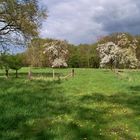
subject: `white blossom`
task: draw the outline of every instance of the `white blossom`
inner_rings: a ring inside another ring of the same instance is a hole
[[[56,67],[67,67],[68,66],[65,60],[61,58],[57,58],[53,60],[55,61],[52,62],[52,66],[53,68]]]
[[[52,67],[66,67],[68,66],[66,61],[67,61],[68,54],[67,43],[64,41],[53,41],[55,42],[51,42],[50,44],[48,43],[44,45],[46,48],[44,52],[45,53],[48,55],[49,61]]]
[[[132,68],[136,68],[138,64],[138,61],[136,57],[137,40],[135,39],[134,39],[130,41],[126,35],[125,34],[121,34],[117,36],[118,40],[117,44],[116,44],[112,42],[108,42],[104,44],[99,44],[97,50],[99,51],[100,59],[101,57],[100,67],[105,67],[109,65],[113,65],[115,67],[123,67]]]

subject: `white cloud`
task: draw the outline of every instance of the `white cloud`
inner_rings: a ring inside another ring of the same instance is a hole
[[[44,37],[54,38],[65,39],[71,42],[72,43],[89,43],[94,42],[97,38],[99,36],[114,32],[118,32],[122,31],[129,32],[136,34],[140,29],[140,21],[139,17],[140,13],[140,4],[139,0],[123,0],[119,1],[115,0],[65,0],[43,0],[42,3],[48,7],[49,15],[49,16],[46,22],[44,22],[43,27],[41,31],[41,36]]]

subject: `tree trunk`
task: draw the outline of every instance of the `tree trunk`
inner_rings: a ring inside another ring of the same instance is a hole
[[[18,78],[18,70],[16,70],[16,78]]]
[[[5,72],[6,77],[8,78],[9,74],[9,70],[6,69]]]

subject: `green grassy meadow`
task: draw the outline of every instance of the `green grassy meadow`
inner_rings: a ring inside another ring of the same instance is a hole
[[[27,75],[28,68],[23,68],[19,71],[20,73],[19,78],[14,78],[13,71],[8,80],[3,75],[3,70],[0,71],[0,140],[140,140],[140,71],[136,71],[126,70],[119,75],[115,74],[111,70],[91,69],[75,69],[75,77],[61,80],[59,79],[52,80],[52,69],[45,69],[33,68],[33,79],[29,82]],[[70,71],[70,69],[56,69],[55,72],[59,75],[67,75]]]

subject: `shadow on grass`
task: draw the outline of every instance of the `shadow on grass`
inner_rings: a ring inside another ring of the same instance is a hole
[[[140,128],[140,124],[138,118],[140,115],[140,94],[132,94],[120,93],[112,95],[109,96],[98,93],[94,93],[90,95],[86,95],[80,98],[80,101],[86,104],[93,104],[91,103],[97,104],[98,102],[98,104],[97,108],[92,109],[88,107],[83,107],[80,109],[79,110],[79,114],[78,112],[79,119],[85,120],[91,120],[91,122],[92,122],[96,121],[95,126],[97,125],[97,127],[95,127],[97,132],[96,131],[97,137],[100,131],[99,129],[103,129],[107,131],[102,133],[105,134],[107,133],[107,135],[115,133],[119,138],[120,139],[136,139],[136,136],[137,135],[139,135],[137,138],[138,139],[140,138],[140,134],[139,136]],[[106,134],[103,138],[102,136],[101,139],[112,139],[114,138],[108,137],[106,137]],[[134,131],[135,131],[135,136],[131,133]],[[125,125],[128,125],[129,127],[128,129]],[[116,124],[115,125],[112,123],[116,122]],[[133,128],[130,127],[134,126],[133,127]],[[126,121],[127,119],[127,123]],[[120,124],[121,122],[121,126]]]
[[[138,92],[136,91],[140,92],[140,85],[136,86],[131,86],[130,89],[131,91],[135,91]]]
[[[126,94],[120,93],[109,96],[99,93],[95,93],[88,95],[83,95],[79,98],[75,98],[67,96],[62,86],[60,81],[55,81],[35,80],[29,81],[25,79],[21,78],[17,79],[8,79],[0,78],[1,83],[0,84],[0,139],[3,140],[29,140],[27,139],[34,140],[80,140],[84,139],[91,140],[111,140],[116,138],[123,139],[130,139],[130,140],[134,138],[129,131],[126,131],[123,124],[123,120],[128,119],[127,122],[129,121],[134,124],[135,122],[135,127],[140,128],[140,124],[137,123],[137,119],[133,119],[140,114],[140,96],[137,94]],[[132,113],[125,111],[126,108],[132,110]],[[117,109],[118,113],[114,113],[114,109]],[[113,135],[111,135],[116,133],[117,137]],[[122,124],[117,123],[122,121]]]
[[[0,78],[1,83],[0,86],[0,138],[1,140],[4,139],[4,140],[9,139],[31,139],[29,138],[38,139],[43,139],[48,138],[52,139],[54,134],[49,133],[48,129],[49,123],[43,124],[46,122],[39,123],[42,119],[47,118],[44,120],[48,120],[48,122],[51,122],[53,118],[54,118],[58,115],[71,112],[70,111],[70,110],[65,104],[66,100],[64,96],[63,95],[63,91],[60,86],[60,82],[58,81],[49,81],[39,80],[27,81],[29,80],[18,78],[20,79],[10,79]]]

